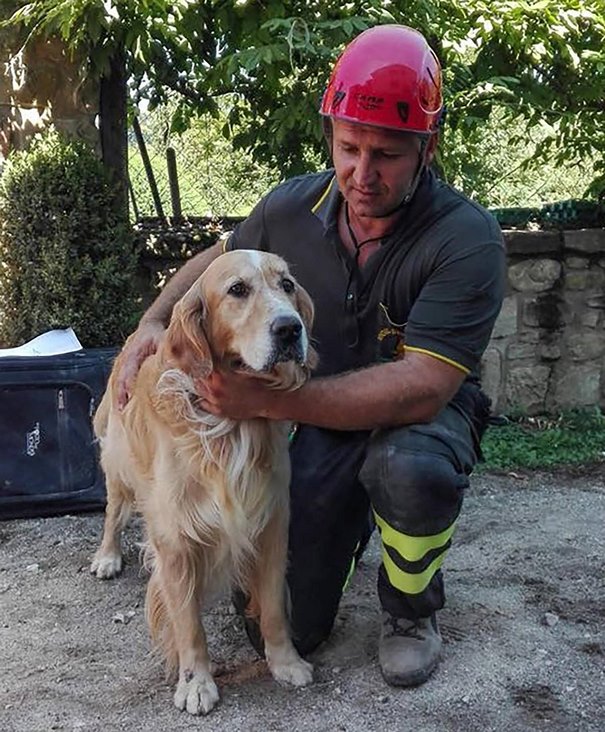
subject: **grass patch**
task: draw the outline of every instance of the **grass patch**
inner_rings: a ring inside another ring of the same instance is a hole
[[[511,417],[509,424],[502,426],[493,426],[489,428],[483,440],[482,445],[485,461],[480,466],[482,470],[534,469],[599,462],[605,458],[605,415],[597,408],[568,411],[556,417]]]

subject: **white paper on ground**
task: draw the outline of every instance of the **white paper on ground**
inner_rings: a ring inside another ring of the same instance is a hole
[[[55,355],[77,351],[83,348],[72,328],[68,328],[61,330],[52,330],[44,333],[36,337],[23,345],[13,348],[0,349],[0,357],[15,356],[46,356]]]

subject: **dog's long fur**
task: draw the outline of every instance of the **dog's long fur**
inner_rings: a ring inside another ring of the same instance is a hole
[[[203,628],[199,619],[200,606],[217,591],[234,583],[250,594],[249,614],[259,617],[268,664],[275,678],[300,686],[311,681],[311,666],[300,658],[291,643],[284,613],[284,583],[287,543],[289,466],[286,424],[262,419],[239,421],[218,418],[201,410],[196,400],[196,382],[208,377],[213,368],[234,368],[248,370],[277,389],[295,389],[304,382],[315,355],[307,342],[314,310],[307,293],[294,282],[281,258],[260,252],[238,251],[219,256],[177,304],[160,349],[143,363],[127,407],[121,412],[116,409],[116,372],[121,368],[119,356],[93,425],[101,443],[101,461],[107,479],[108,499],[103,540],[90,568],[99,578],[113,577],[121,571],[120,535],[134,504],[144,517],[147,535],[146,563],[151,573],[147,592],[146,613],[153,640],[162,650],[169,667],[180,674],[174,704],[195,714],[208,712],[219,699],[211,676]]]

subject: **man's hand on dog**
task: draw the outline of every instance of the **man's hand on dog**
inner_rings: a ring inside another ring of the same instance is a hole
[[[121,410],[125,407],[130,398],[134,382],[142,364],[147,357],[155,353],[165,332],[165,326],[158,321],[142,321],[137,329],[127,341],[120,355],[121,363],[117,380],[117,406]]]
[[[283,399],[284,393],[272,389],[257,378],[245,374],[221,371],[213,371],[207,379],[196,381],[196,391],[198,395],[198,404],[204,410],[216,416],[239,420],[253,419],[258,417],[269,418],[277,418],[276,409],[278,402]]]

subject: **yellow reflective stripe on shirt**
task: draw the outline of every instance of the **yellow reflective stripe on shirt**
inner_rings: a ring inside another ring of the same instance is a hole
[[[391,527],[374,511],[376,522],[381,532],[381,536],[383,543],[395,549],[406,561],[411,562],[419,561],[430,551],[444,546],[451,538],[455,529],[455,522],[439,534],[424,536],[412,536],[404,534]]]
[[[316,213],[328,195],[335,180],[335,177],[332,177],[326,189],[323,193],[320,198],[311,210],[313,214]]]
[[[465,374],[470,374],[470,369],[447,357],[442,355],[423,348],[414,347],[406,345],[404,350],[421,353],[428,355],[448,364],[453,366],[460,370]]]

